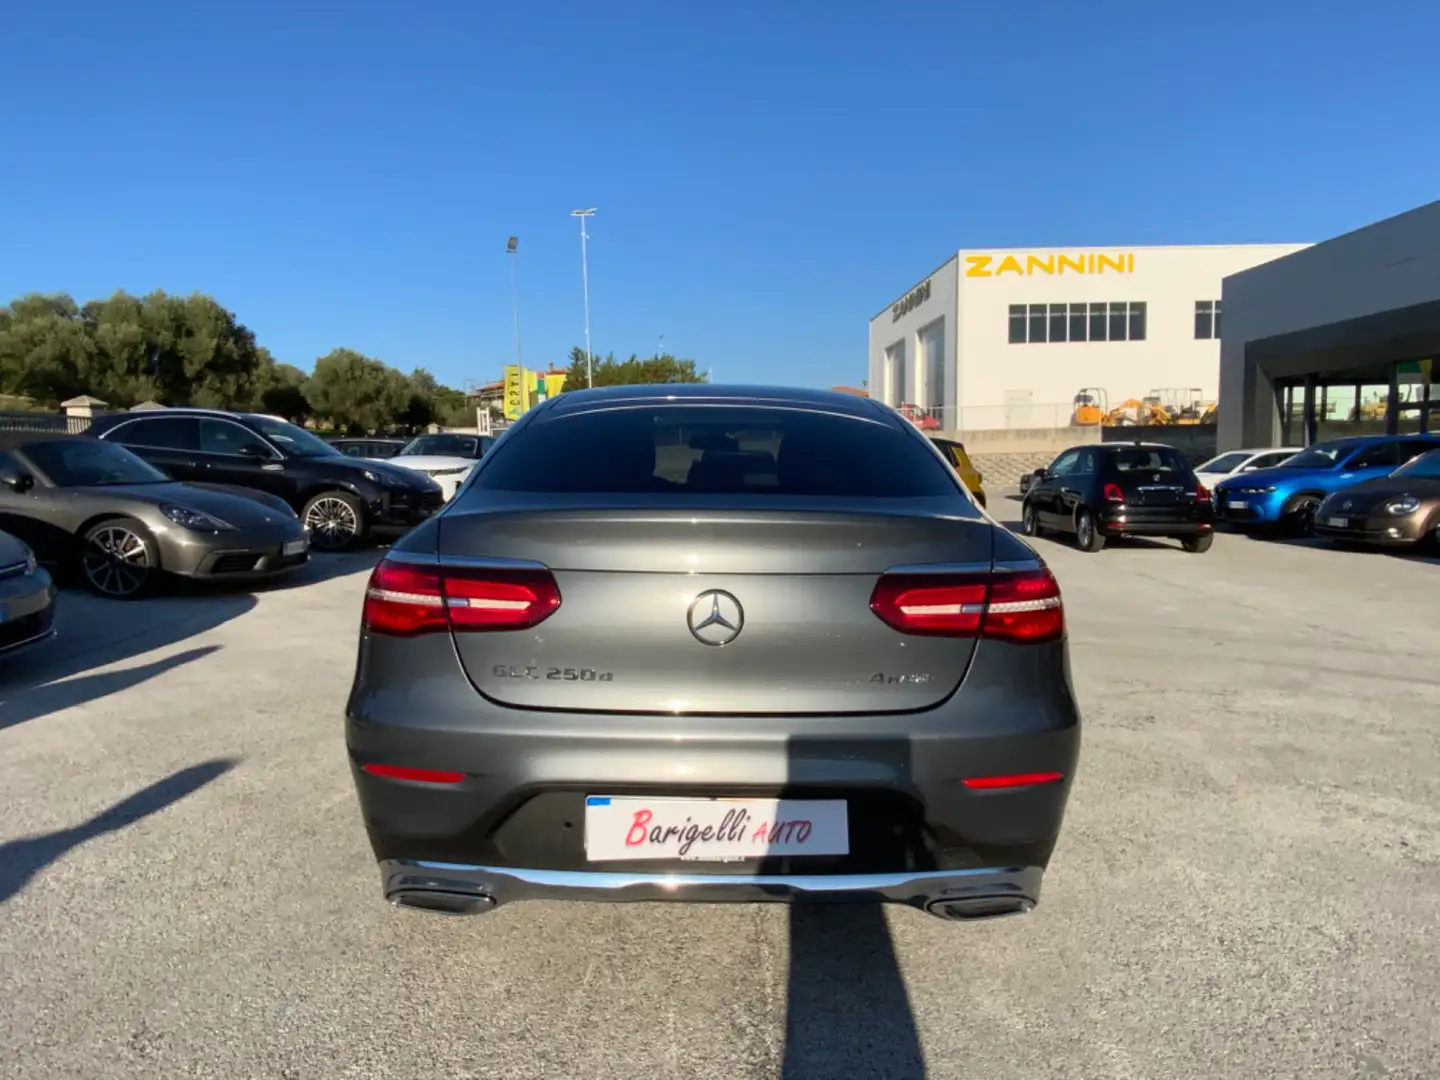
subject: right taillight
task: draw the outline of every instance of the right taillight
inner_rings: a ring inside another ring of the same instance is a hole
[[[560,606],[561,596],[553,576],[547,569],[495,570],[468,567],[418,566],[385,559],[373,571],[366,592],[362,621],[365,630],[391,636],[411,636],[434,632],[502,631],[528,629],[547,619]]]
[[[1049,569],[956,575],[897,574],[881,576],[872,593],[870,608],[886,624],[905,634],[997,639],[1016,643],[1040,643],[1059,639],[1064,633],[1063,605],[1058,584]]]
[[[1103,487],[1103,497],[1107,502],[1120,503],[1125,503],[1125,494],[1118,484],[1111,483],[1106,483]]]

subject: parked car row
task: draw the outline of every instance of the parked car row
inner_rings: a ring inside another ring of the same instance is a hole
[[[51,628],[12,595],[22,575],[11,570],[32,560],[111,599],[142,597],[164,578],[255,580],[282,574],[308,562],[311,550],[340,551],[374,540],[399,536],[430,517],[453,494],[494,440],[486,436],[426,435],[401,444],[389,463],[349,453],[358,445],[368,453],[383,453],[384,440],[346,440],[337,446],[277,417],[174,407],[161,412],[101,416],[84,435],[29,432],[0,432],[0,530],[10,535],[0,538],[0,652],[49,634]]]
[[[1428,546],[1440,552],[1440,434],[1356,436],[1319,443],[1305,449],[1265,448],[1231,451],[1192,468],[1178,449],[1159,443],[1106,443],[1071,448],[1021,480],[1023,533],[1033,536],[1047,530],[1073,534],[1081,550],[1100,551],[1109,537],[1160,536],[1178,539],[1188,552],[1208,551],[1217,522],[1262,535],[1319,535],[1350,544],[1400,548]]]
[[[329,443],[346,456],[382,461],[428,476],[440,485],[445,501],[452,499],[475,465],[494,443],[494,436],[457,433],[438,433],[418,436],[409,440],[367,439],[332,439]]]

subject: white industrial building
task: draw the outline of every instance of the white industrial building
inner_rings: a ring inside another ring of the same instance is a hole
[[[1169,405],[1178,397],[1211,404],[1218,399],[1222,284],[1225,277],[1306,248],[1301,244],[962,250],[870,320],[868,386],[871,395],[893,406],[913,405],[949,431],[1068,426],[1077,394],[1085,390],[1109,408],[1158,393]]]

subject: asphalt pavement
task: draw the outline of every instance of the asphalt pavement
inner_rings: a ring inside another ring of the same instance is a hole
[[[340,731],[368,555],[318,561],[296,582],[256,593],[188,594],[130,606],[63,594],[64,641],[0,672],[0,1074],[10,1080],[132,1077],[299,1078],[680,1078],[983,1077],[987,1080],[1433,1077],[1440,1073],[1440,602],[1440,563],[1225,537],[1201,557],[1169,545],[1135,544],[1088,556],[1048,539],[1037,542],[1065,588],[1075,679],[1088,725],[1068,821],[1036,912],[984,924],[949,924],[910,910],[533,903],[466,920],[393,910],[383,903],[351,788]]]

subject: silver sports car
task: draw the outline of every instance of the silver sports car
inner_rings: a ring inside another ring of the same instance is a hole
[[[143,595],[167,575],[199,579],[256,579],[284,573],[308,561],[309,541],[300,519],[284,501],[263,492],[221,485],[177,483],[119,444],[81,436],[23,432],[0,432],[0,528],[28,543],[40,561],[76,573],[87,587],[106,597],[129,599]]]
[[[368,585],[346,730],[355,783],[387,898],[404,907],[472,914],[527,897],[633,900],[856,900],[903,902],[947,919],[974,919],[1030,910],[1058,836],[1079,752],[1080,716],[1070,682],[1063,606],[1057,581],[1032,547],[983,515],[934,444],[892,408],[842,393],[681,385],[577,390],[538,404],[497,441],[452,503],[390,548]]]

